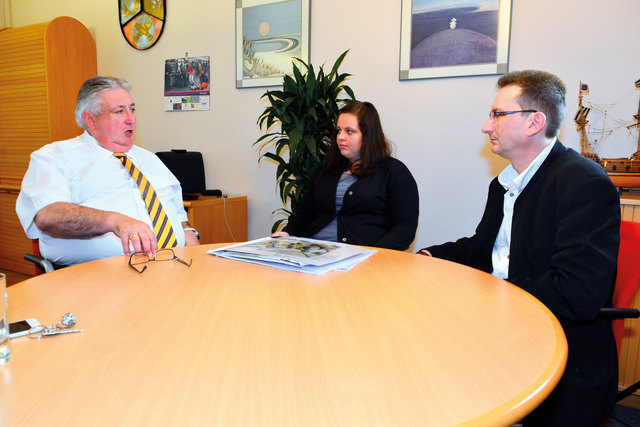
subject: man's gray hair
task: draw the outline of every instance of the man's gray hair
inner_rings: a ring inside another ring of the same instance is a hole
[[[131,84],[122,79],[106,76],[96,76],[86,81],[82,86],[78,94],[75,115],[77,124],[82,128],[89,130],[83,118],[83,112],[88,111],[95,115],[101,114],[102,105],[98,94],[104,91],[120,88],[130,92]]]

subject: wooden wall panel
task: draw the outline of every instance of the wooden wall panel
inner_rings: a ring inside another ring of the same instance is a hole
[[[621,346],[620,354],[619,377],[619,386],[624,387],[629,386],[640,380],[640,319],[625,319],[624,335]],[[621,196],[621,211],[622,219],[628,221],[640,222],[640,195]],[[640,292],[637,292],[632,301],[631,307],[640,308]],[[640,397],[640,392],[636,392],[635,395]],[[637,267],[640,267],[640,259]]]
[[[630,205],[623,205],[622,207],[621,214],[622,220],[637,222],[640,222],[640,206]]]
[[[629,386],[640,380],[640,319],[625,319],[624,335],[621,347],[620,357],[619,384],[625,387]],[[636,293],[631,305],[633,307],[640,308],[640,293]],[[640,395],[637,391],[636,394]]]

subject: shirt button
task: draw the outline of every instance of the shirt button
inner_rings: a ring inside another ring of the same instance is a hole
[[[349,191],[348,195],[349,193],[349,195],[353,195],[353,191]]]
[[[510,193],[510,196],[513,197],[514,195],[514,193]]]
[[[347,240],[346,236],[345,238],[344,236],[341,240],[343,241],[341,242],[346,242]]]

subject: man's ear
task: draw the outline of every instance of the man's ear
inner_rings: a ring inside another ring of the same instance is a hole
[[[94,118],[95,116],[90,112],[86,110],[82,112],[82,114],[83,120],[89,129],[91,131],[95,131],[96,127],[95,121]]]
[[[537,111],[539,112],[533,113],[529,116],[527,132],[527,136],[532,136],[537,134],[545,129],[546,123],[546,116],[543,112]]]

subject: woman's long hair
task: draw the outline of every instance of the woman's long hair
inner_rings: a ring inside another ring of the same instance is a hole
[[[362,142],[359,160],[351,164],[349,160],[341,154],[340,150],[337,143],[337,129],[333,132],[329,151],[323,163],[324,170],[331,173],[342,173],[348,170],[353,174],[357,176],[363,176],[376,170],[391,154],[391,149],[389,144],[384,135],[378,113],[375,107],[370,102],[351,101],[340,109],[340,115],[347,113],[355,115],[358,121],[358,126],[362,135]]]

